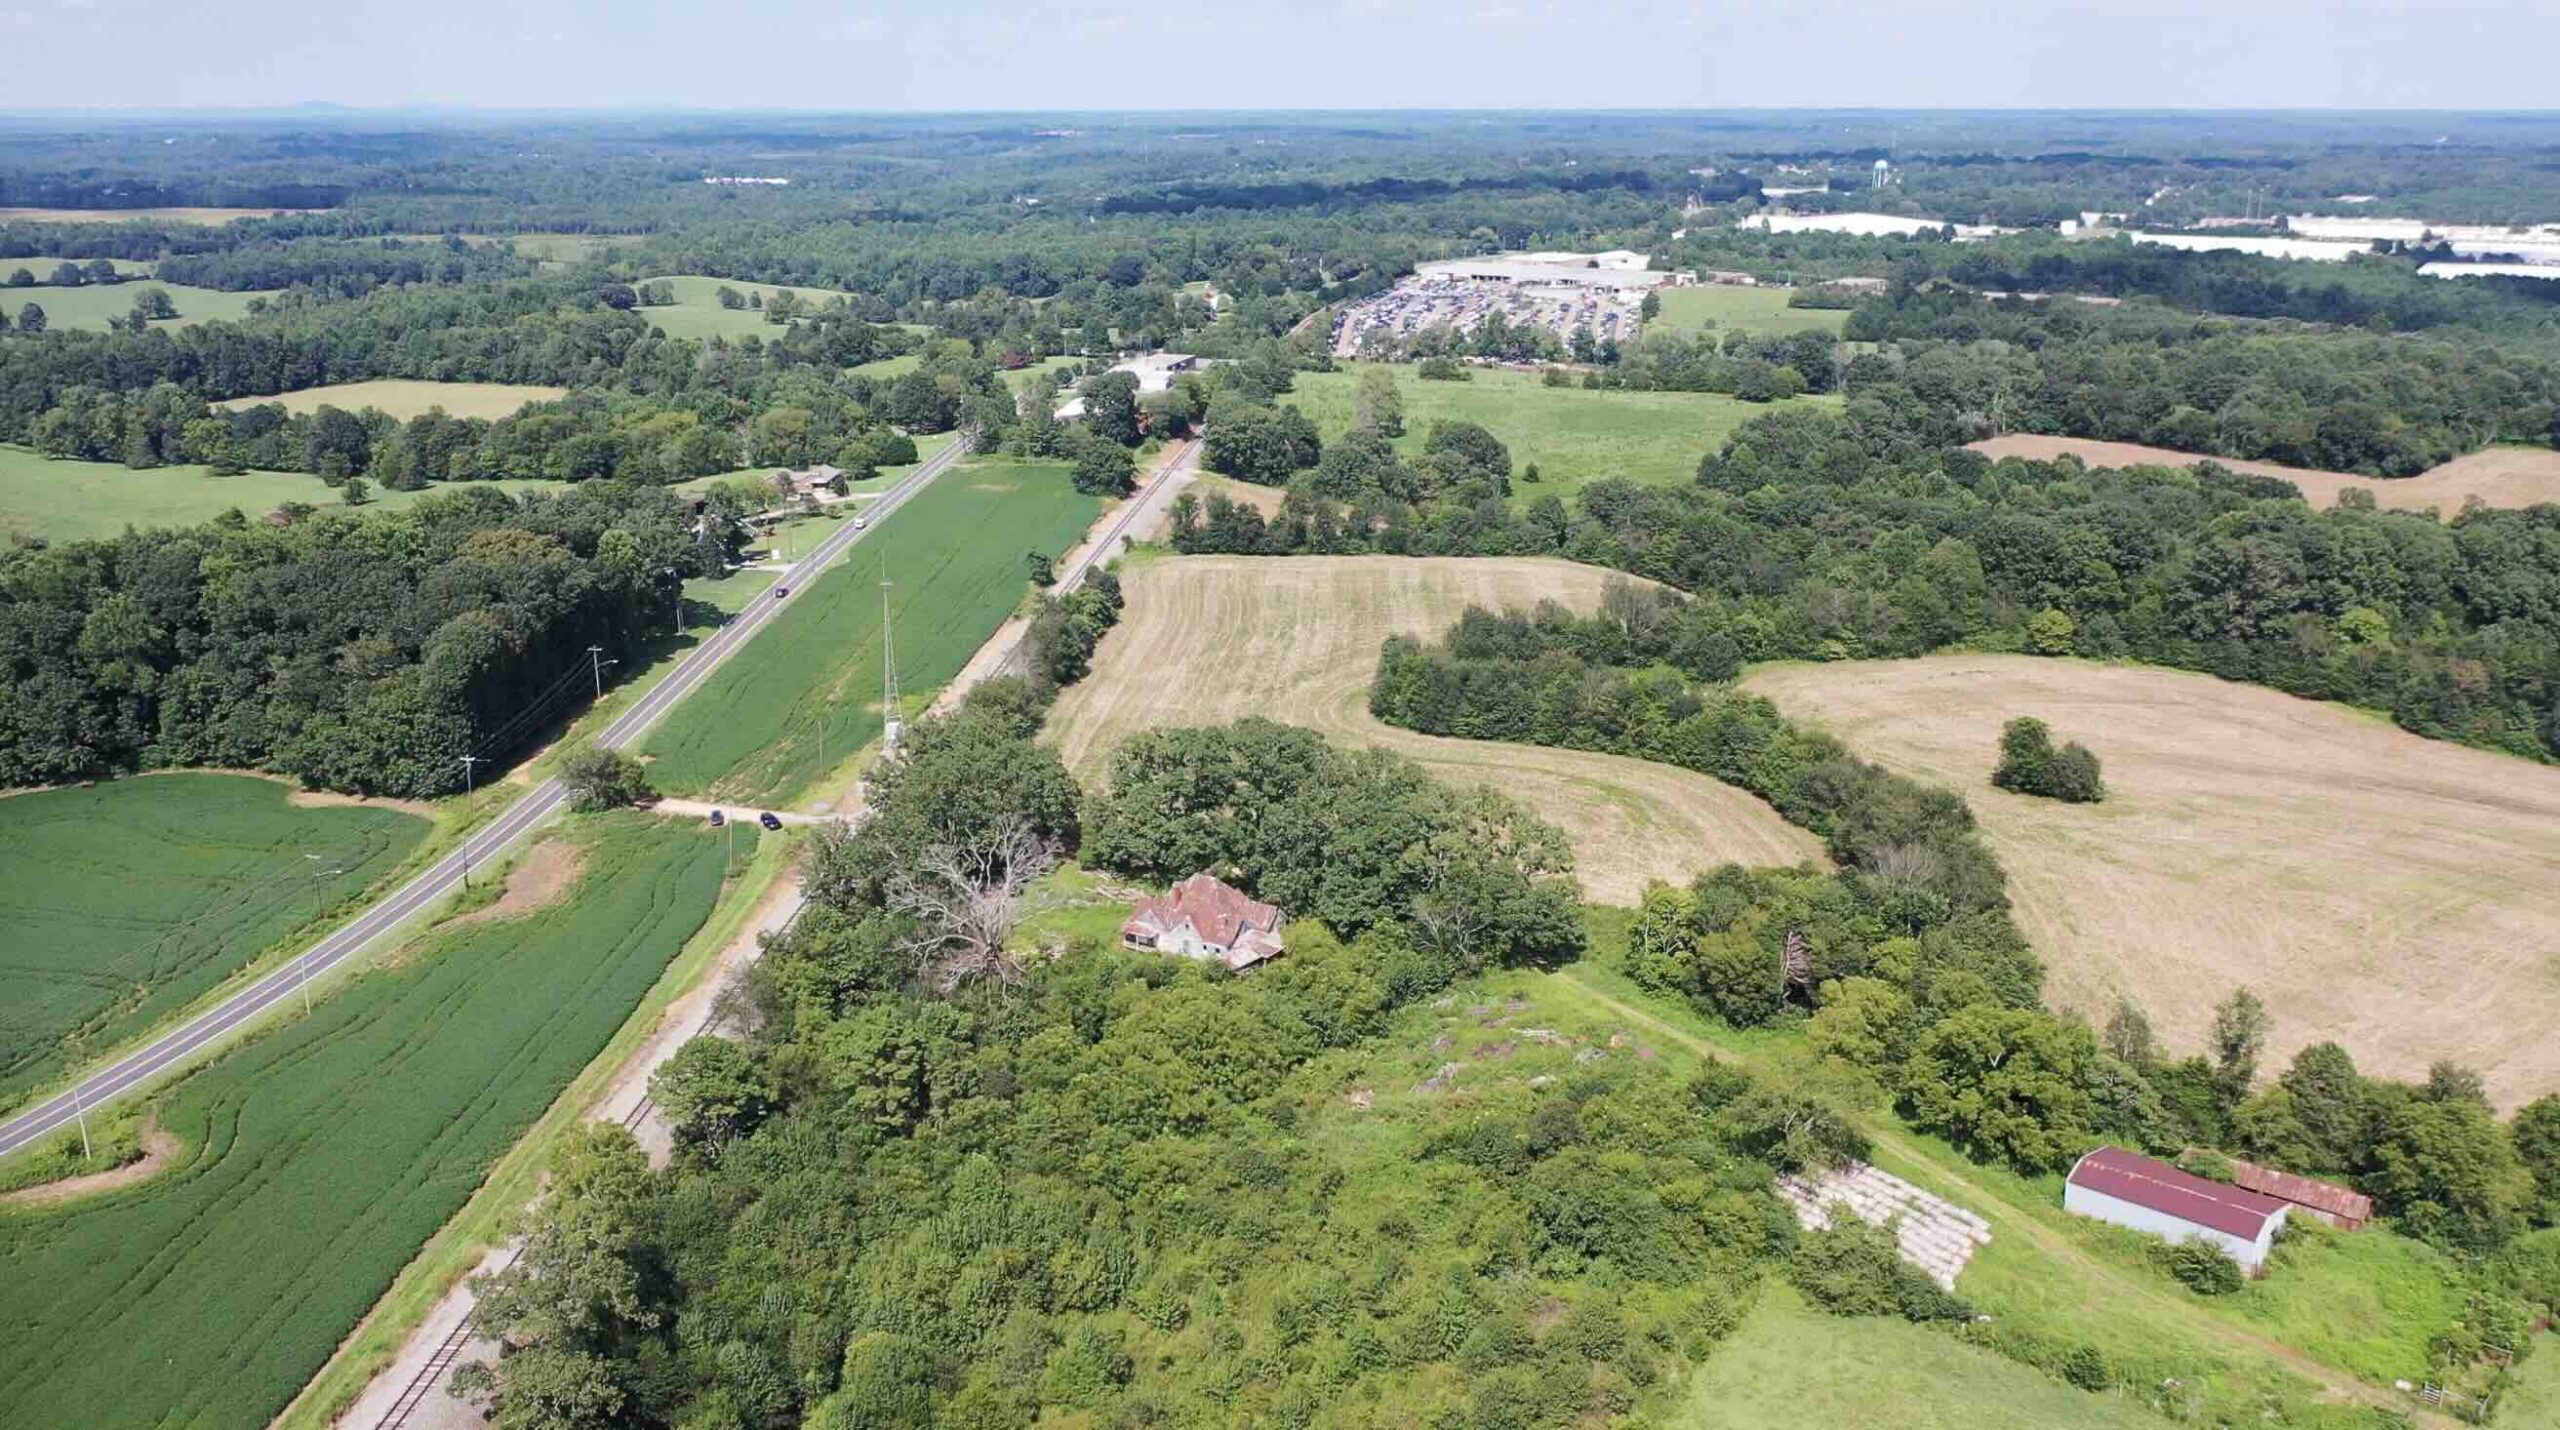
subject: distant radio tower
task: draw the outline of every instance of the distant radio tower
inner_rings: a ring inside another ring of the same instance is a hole
[[[882,642],[884,733],[884,753],[897,750],[903,729],[899,708],[899,696],[890,603],[891,582],[885,577],[885,561],[881,583],[883,609]]]

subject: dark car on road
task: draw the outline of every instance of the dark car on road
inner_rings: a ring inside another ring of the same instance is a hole
[[[758,819],[762,827],[769,831],[779,831],[782,827],[782,823],[778,816],[771,812],[764,812],[759,814]]]
[[[710,827],[717,828],[723,827],[726,823],[726,817],[723,811],[714,808],[709,815],[709,821]]]

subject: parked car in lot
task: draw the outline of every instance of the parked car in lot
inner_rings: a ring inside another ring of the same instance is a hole
[[[761,812],[758,817],[760,825],[768,831],[779,831],[782,827],[782,822],[774,812]]]

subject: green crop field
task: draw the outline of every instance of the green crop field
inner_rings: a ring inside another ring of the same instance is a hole
[[[53,330],[97,330],[126,317],[136,297],[145,287],[158,287],[168,292],[180,316],[151,322],[153,328],[179,328],[214,319],[235,320],[246,316],[251,299],[275,296],[273,291],[230,292],[170,283],[136,281],[111,285],[87,285],[76,288],[42,286],[20,289],[0,287],[0,304],[4,304],[14,327],[25,304],[33,303],[45,311],[47,327]],[[13,265],[0,260],[0,275]]]
[[[720,678],[692,695],[648,741],[653,780],[663,789],[761,803],[788,803],[881,733],[879,580],[884,569],[892,584],[898,666],[910,709],[951,679],[1024,598],[1024,553],[1060,554],[1077,541],[1098,514],[1098,499],[1073,491],[1064,463],[976,461],[944,475],[892,516],[824,579],[795,588],[790,609],[726,666]]]
[[[1524,504],[1548,493],[1567,497],[1592,480],[1612,474],[1659,486],[1692,479],[1702,456],[1722,443],[1744,421],[1771,408],[1718,394],[1608,391],[1545,387],[1537,374],[1473,368],[1471,381],[1422,381],[1409,364],[1396,366],[1404,406],[1406,435],[1396,444],[1406,454],[1419,455],[1434,421],[1461,420],[1479,423],[1510,447],[1515,467],[1514,504]],[[1297,374],[1293,391],[1277,400],[1302,409],[1329,441],[1350,429],[1358,364],[1345,364],[1339,372]],[[1541,468],[1541,482],[1518,481],[1518,472],[1533,463]],[[1798,398],[1799,402],[1833,402],[1831,398]]]
[[[1661,303],[1660,315],[1648,325],[1648,331],[1661,330],[1693,333],[1713,327],[1716,331],[1738,331],[1758,335],[1783,335],[1803,331],[1839,332],[1847,321],[1847,310],[1788,307],[1789,290],[1782,287],[1752,287],[1706,284],[1657,290]]]
[[[135,469],[112,463],[51,459],[23,447],[0,446],[0,535],[39,535],[56,542],[112,537],[126,529],[192,525],[234,508],[255,517],[289,500],[326,508],[340,505],[340,494],[310,474],[256,471],[220,478],[201,465]],[[413,491],[376,491],[363,511],[398,509],[446,486]],[[494,484],[511,492],[557,488],[561,484],[536,480],[508,480]]]
[[[160,1122],[188,1144],[178,1165],[155,1180],[64,1211],[0,1217],[0,1420],[16,1426],[265,1426],[332,1354],[402,1268],[575,1075],[597,1054],[710,912],[720,887],[723,844],[702,829],[628,814],[573,826],[567,835],[584,847],[584,875],[566,897],[520,917],[447,928],[406,959],[362,975],[310,1017],[294,1019],[196,1075],[171,1095]]]
[[[798,288],[696,275],[674,275],[643,280],[672,285],[678,302],[671,306],[648,306],[637,311],[670,337],[700,340],[719,335],[734,340],[750,335],[774,336],[780,329],[766,322],[763,311],[753,308],[723,309],[717,301],[717,289],[726,286],[743,295],[761,295],[768,301],[779,292],[791,291],[810,304],[820,304],[836,294],[824,289]]]
[[[307,414],[326,404],[351,412],[373,409],[404,421],[438,408],[453,417],[491,419],[509,416],[531,403],[555,401],[566,395],[566,389],[549,386],[484,382],[447,382],[400,379],[384,379],[326,385],[271,395],[234,398],[217,405],[237,410],[274,403],[296,414]]]
[[[325,910],[368,886],[417,846],[429,830],[428,821],[392,808],[292,806],[283,783],[248,776],[175,774],[18,795],[0,802],[8,836],[0,845],[0,1106],[59,1070],[64,1035],[80,1031],[101,1050],[189,1003]]]

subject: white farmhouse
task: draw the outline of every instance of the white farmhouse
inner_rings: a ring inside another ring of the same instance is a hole
[[[1174,886],[1164,897],[1139,903],[1121,928],[1124,946],[1217,961],[1236,971],[1270,959],[1283,951],[1281,910],[1272,905],[1258,902],[1204,871]]]
[[[2164,1162],[2115,1147],[2100,1147],[2081,1158],[2067,1177],[2064,1204],[2068,1211],[2178,1242],[2204,1240],[2226,1253],[2250,1275],[2260,1275],[2276,1233],[2285,1223],[2289,1204],[2277,1198],[2198,1177]]]

